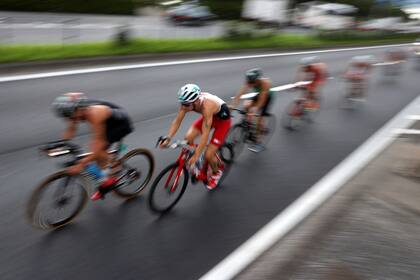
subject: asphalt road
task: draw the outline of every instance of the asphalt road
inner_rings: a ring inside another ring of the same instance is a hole
[[[137,38],[197,38],[218,37],[223,33],[224,27],[224,23],[220,21],[211,22],[203,26],[180,26],[167,21],[163,16],[127,16],[105,15],[67,14],[41,13],[6,12],[0,10],[0,44],[17,44],[74,43],[85,42],[104,41],[113,39],[121,27],[127,27],[130,31],[130,35]]]
[[[260,66],[273,81],[274,86],[293,82],[298,60],[302,55],[275,58],[253,59],[178,65],[0,83],[0,162],[0,177],[2,184],[0,191],[0,279],[6,279],[197,279],[229,254],[342,160],[388,120],[419,94],[417,76],[410,62],[405,64],[403,74],[398,78],[384,78],[380,69],[375,69],[370,83],[368,103],[362,109],[353,112],[340,109],[338,103],[344,92],[344,83],[338,79],[330,80],[324,89],[323,109],[316,122],[297,133],[290,133],[279,126],[272,139],[266,152],[259,154],[244,151],[219,190],[210,193],[201,185],[191,186],[172,213],[164,217],[155,216],[147,207],[146,198],[147,192],[136,200],[126,203],[110,195],[105,201],[90,203],[74,223],[58,231],[46,232],[35,230],[24,219],[25,204],[32,190],[41,179],[55,170],[54,162],[38,156],[36,145],[57,138],[64,125],[50,113],[49,104],[58,94],[68,91],[83,91],[93,98],[100,98],[120,104],[128,110],[135,122],[136,131],[126,138],[129,148],[144,147],[153,150],[157,163],[156,174],[177,156],[176,151],[162,151],[153,149],[156,137],[165,134],[177,108],[176,93],[180,86],[188,82],[195,82],[205,90],[214,93],[227,100],[239,87],[248,68]],[[324,54],[319,57],[329,64],[330,73],[334,75],[345,69],[345,64],[352,55],[371,53],[382,59],[384,49]],[[277,97],[272,110],[279,120],[286,106],[298,92],[285,92]],[[197,115],[188,118],[177,134],[180,138]],[[87,141],[86,129],[75,140],[81,144]]]

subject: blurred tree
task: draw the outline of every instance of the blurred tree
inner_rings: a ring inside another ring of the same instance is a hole
[[[212,12],[222,19],[238,19],[241,17],[243,0],[205,0],[200,2],[205,5],[208,6]]]
[[[62,0],[0,0],[0,10],[29,11],[58,12],[88,13],[120,14],[133,14],[135,7],[133,0]]]

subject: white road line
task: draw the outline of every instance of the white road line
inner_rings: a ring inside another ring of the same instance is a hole
[[[417,112],[417,107],[420,103],[420,95],[387,123],[344,160],[326,175],[293,203],[233,252],[206,274],[199,279],[202,280],[224,280],[231,279],[236,276],[262,254],[302,221],[329,198],[366,165],[389,145],[391,144],[395,136],[392,132],[397,128],[405,128],[410,126],[416,120],[408,120],[406,116]]]
[[[398,134],[413,135],[420,135],[420,130],[412,129],[404,129],[398,128],[393,131],[394,133],[400,135]]]
[[[33,74],[17,75],[0,77],[0,82],[7,82],[24,80],[46,78],[73,75],[94,73],[103,72],[124,70],[145,68],[167,66],[189,64],[212,62],[238,60],[262,58],[299,55],[310,54],[315,54],[337,52],[341,52],[385,48],[407,46],[411,44],[393,44],[391,45],[386,45],[366,47],[361,47],[345,48],[324,50],[291,52],[283,53],[265,54],[257,55],[239,56],[225,57],[201,59],[181,60],[165,62],[138,64],[125,65],[105,67],[90,68],[71,70],[64,71],[48,72]]]
[[[420,115],[410,115],[406,117],[408,118],[406,119],[416,120],[420,120]]]
[[[391,62],[380,62],[372,64],[372,66],[385,66],[399,64],[404,62],[406,61],[395,61]]]
[[[295,88],[299,86],[308,84],[311,82],[309,81],[299,81],[299,82],[287,84],[271,88],[272,91],[277,91],[275,92],[283,91]],[[259,93],[255,92],[250,92],[252,93],[248,93],[241,96],[240,99],[244,100],[253,98],[255,96]],[[231,99],[234,99],[234,97],[231,97]]]

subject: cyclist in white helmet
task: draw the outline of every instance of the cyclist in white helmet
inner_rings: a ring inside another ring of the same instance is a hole
[[[372,69],[372,65],[373,57],[368,55],[361,55],[352,57],[346,70],[344,73],[344,76],[350,84],[350,91],[348,94],[347,98],[356,99],[362,101],[364,100],[366,93],[368,77]]]
[[[207,184],[207,189],[214,189],[217,185],[224,171],[219,167],[215,155],[220,146],[222,146],[231,125],[231,121],[229,109],[226,103],[218,97],[209,93],[201,92],[200,88],[194,84],[186,84],[178,92],[178,100],[181,105],[177,115],[170,127],[167,136],[161,138],[160,147],[164,148],[170,145],[171,139],[176,133],[180,126],[186,114],[193,111],[202,115],[195,121],[186,134],[185,138],[191,145],[200,134],[201,136],[200,141],[195,151],[195,153],[190,159],[188,163],[190,167],[194,166],[201,154],[205,149],[205,158],[211,167],[213,174]],[[210,142],[206,148],[211,131],[211,129],[214,129]]]
[[[305,106],[308,109],[319,109],[320,94],[320,90],[324,84],[326,80],[327,76],[327,68],[326,64],[319,61],[318,57],[315,56],[311,57],[305,57],[301,59],[299,68],[297,76],[297,81],[309,81],[309,83],[299,87],[305,89],[304,95],[305,100],[306,98]]]

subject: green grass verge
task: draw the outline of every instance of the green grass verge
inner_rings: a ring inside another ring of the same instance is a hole
[[[149,39],[144,39],[134,40],[125,45],[118,45],[114,43],[91,43],[72,45],[50,45],[0,46],[0,63],[34,61],[64,59],[93,57],[159,53],[180,52],[210,51],[243,49],[274,48],[283,49],[296,49],[315,48],[333,46],[367,45],[406,42],[410,42],[415,39],[418,35],[402,35],[382,38],[376,37],[340,37],[293,35],[288,34],[286,35],[278,35],[265,38],[243,39],[189,39],[177,40],[161,39],[157,40]]]

